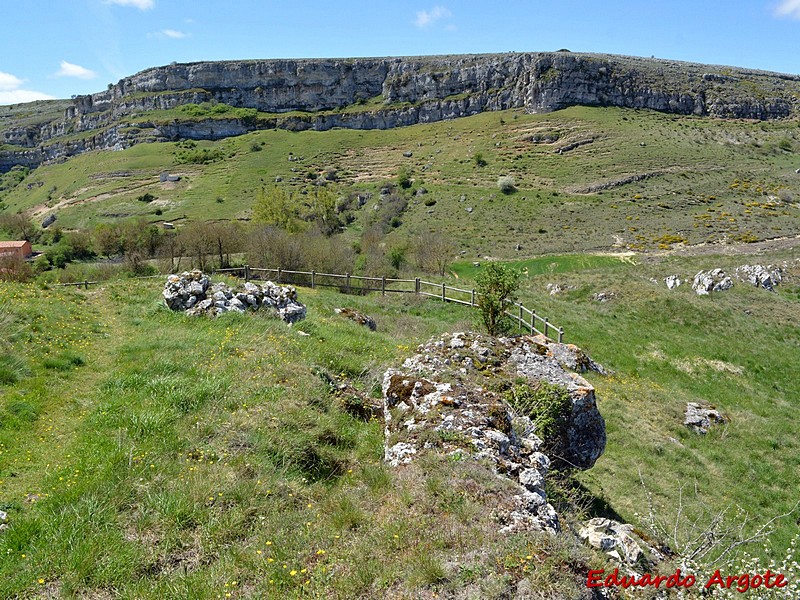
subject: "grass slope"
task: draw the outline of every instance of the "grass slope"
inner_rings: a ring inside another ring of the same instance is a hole
[[[335,292],[301,290],[311,314],[293,329],[277,320],[252,315],[206,321],[172,313],[161,304],[158,281],[113,283],[87,291],[44,290],[31,286],[3,284],[0,314],[12,335],[5,342],[20,361],[6,365],[8,376],[0,391],[0,507],[8,512],[11,527],[0,536],[0,597],[98,597],[141,598],[429,597],[447,590],[491,599],[525,576],[559,594],[575,594],[589,565],[604,562],[571,542],[540,536],[500,536],[485,503],[503,492],[503,483],[481,465],[444,459],[421,460],[414,468],[393,472],[382,464],[383,434],[381,421],[361,421],[344,412],[318,373],[348,377],[374,395],[385,365],[398,363],[418,341],[445,329],[467,327],[473,315],[465,309],[409,298],[349,298]],[[369,312],[380,324],[376,334],[333,313],[343,303]]]
[[[357,297],[301,288],[310,316],[294,329],[262,317],[230,315],[216,320],[188,319],[161,306],[158,281],[114,282],[88,291],[45,290],[28,285],[2,284],[0,314],[5,330],[0,411],[0,505],[13,525],[0,538],[2,596],[111,595],[124,598],[187,597],[432,597],[433,593],[498,598],[524,577],[562,598],[581,589],[588,568],[602,568],[603,560],[566,542],[533,536],[499,537],[486,505],[503,492],[501,482],[479,466],[431,458],[404,472],[383,467],[381,423],[360,421],[346,414],[318,373],[348,377],[374,395],[383,370],[411,353],[416,343],[441,331],[469,328],[477,317],[466,308],[403,297]],[[685,286],[671,291],[649,280],[718,266],[728,269],[742,262],[741,257],[663,258],[645,264],[576,255],[529,262],[521,299],[566,327],[567,335],[615,373],[611,377],[591,376],[608,429],[608,447],[595,467],[579,477],[597,504],[646,529],[649,499],[661,522],[672,523],[678,512],[706,524],[718,511],[742,509],[756,525],[795,507],[800,450],[794,417],[800,390],[793,370],[800,347],[800,291],[797,266],[776,294],[739,284],[728,292],[699,298]],[[686,401],[712,402],[732,420],[702,437],[681,426]],[[751,549],[773,568],[799,529],[796,514],[777,523],[768,548]],[[345,304],[367,312],[379,321],[377,334],[334,315],[333,308]],[[604,304],[591,299],[600,290],[616,295]],[[566,291],[551,297],[546,284],[559,283]],[[679,535],[689,535],[689,521],[680,521]],[[762,260],[797,259],[786,253]]]
[[[517,111],[486,113],[468,118],[385,131],[336,130],[324,132],[263,131],[215,142],[199,142],[193,150],[172,143],[139,145],[125,151],[85,154],[62,163],[39,168],[1,199],[7,211],[27,211],[39,216],[57,210],[62,227],[86,228],[100,221],[143,215],[155,221],[248,218],[257,189],[280,178],[298,188],[328,167],[337,168],[342,185],[375,191],[381,182],[395,178],[402,166],[409,170],[417,188],[425,187],[429,194],[415,198],[395,235],[399,240],[429,227],[450,233],[469,254],[511,257],[519,243],[524,254],[626,246],[638,249],[666,247],[678,242],[745,241],[790,235],[797,231],[800,215],[795,199],[800,197],[800,177],[793,171],[800,166],[800,134],[796,121],[758,122],[725,121],[630,110],[575,107],[548,114],[530,115]],[[498,177],[513,175],[518,191],[504,196],[496,187]],[[157,177],[164,170],[183,175],[181,182],[161,184]],[[201,156],[204,149],[217,160],[204,164],[184,161]],[[148,204],[136,200],[147,191],[159,199]]]

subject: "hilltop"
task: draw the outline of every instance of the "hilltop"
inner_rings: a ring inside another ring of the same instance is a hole
[[[76,97],[67,107],[60,101],[38,103],[33,112],[23,106],[0,110],[0,172],[18,163],[29,167],[92,150],[125,148],[141,142],[224,138],[262,129],[325,130],[337,127],[356,129],[384,129],[457,118],[489,111],[523,108],[527,113],[547,112],[575,105],[644,108],[675,114],[765,120],[784,118],[797,114],[800,77],[753,70],[651,59],[563,51],[554,53],[530,53],[362,59],[251,60],[176,64],[148,69],[112,85],[104,92]],[[214,102],[213,111],[180,109]]]

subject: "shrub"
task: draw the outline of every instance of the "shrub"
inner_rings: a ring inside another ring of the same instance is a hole
[[[397,179],[397,183],[402,189],[407,189],[411,187],[412,183],[411,175],[409,171],[406,167],[401,167],[398,172]]]
[[[516,191],[515,182],[514,178],[509,175],[499,177],[497,182],[497,186],[500,191],[505,194],[510,194]]]
[[[488,164],[484,157],[483,157],[482,153],[476,153],[474,156],[474,160],[477,167],[483,167],[487,165]]]
[[[568,390],[561,386],[539,380],[529,384],[516,385],[506,394],[506,399],[511,407],[520,415],[529,417],[534,423],[536,430],[536,434],[546,442],[556,435],[570,413],[572,404]]]
[[[497,335],[508,329],[509,325],[504,313],[506,303],[514,300],[514,295],[519,286],[519,273],[508,266],[498,263],[490,263],[476,276],[476,288],[478,292],[478,305],[484,325],[490,335]]]

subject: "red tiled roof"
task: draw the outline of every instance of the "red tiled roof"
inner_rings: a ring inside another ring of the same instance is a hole
[[[20,248],[24,246],[24,245],[29,242],[25,241],[0,241],[0,248]]]

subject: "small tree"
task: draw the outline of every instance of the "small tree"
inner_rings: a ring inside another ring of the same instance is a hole
[[[477,304],[480,310],[483,322],[489,335],[497,335],[508,329],[508,324],[504,312],[506,302],[514,300],[514,295],[519,286],[519,273],[508,266],[498,263],[489,263],[479,274],[476,279],[476,286],[478,294]]]

